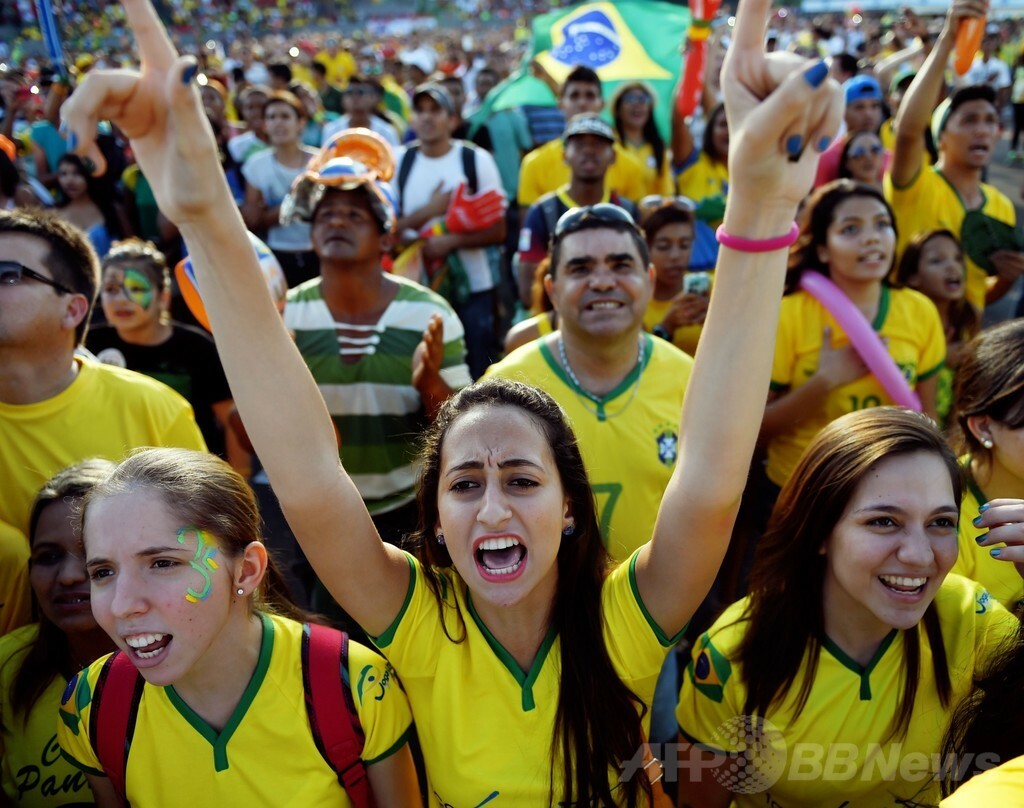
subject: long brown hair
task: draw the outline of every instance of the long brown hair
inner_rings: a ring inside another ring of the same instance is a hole
[[[894,280],[896,286],[910,286],[910,280],[918,274],[923,251],[928,242],[936,238],[943,237],[951,239],[962,253],[961,241],[948,229],[939,229],[915,235],[906,246],[895,271]],[[980,327],[980,319],[977,312],[966,299],[966,298],[949,302],[948,312],[949,324],[954,333],[953,340],[970,339],[976,335]]]
[[[470,385],[444,403],[425,439],[422,469],[418,491],[419,525],[413,539],[415,553],[424,567],[426,580],[436,598],[446,634],[454,643],[465,640],[465,621],[456,604],[456,623],[462,627],[458,639],[449,633],[445,610],[452,608],[445,595],[446,580],[439,571],[454,569],[447,548],[435,541],[434,529],[438,522],[438,496],[442,447],[448,432],[459,417],[479,407],[512,407],[527,413],[542,430],[551,448],[576,526],[572,536],[563,539],[557,556],[558,584],[551,620],[561,644],[559,696],[552,742],[551,785],[549,803],[553,801],[555,780],[554,761],[561,756],[563,803],[613,808],[621,804],[634,808],[642,795],[651,800],[651,787],[646,774],[632,778],[613,795],[609,786],[609,770],[618,768],[644,744],[640,715],[646,710],[639,698],[628,689],[616,672],[604,642],[600,591],[610,569],[610,560],[601,536],[596,507],[576,438],[558,404],[543,391],[518,382],[496,379]]]
[[[96,486],[83,498],[80,521],[84,525],[88,508],[99,500],[143,489],[154,491],[161,496],[166,507],[185,524],[192,525],[217,537],[219,549],[230,558],[238,558],[251,542],[262,542],[261,521],[255,496],[245,480],[223,460],[206,452],[172,448],[151,448],[138,451],[122,462],[105,481]],[[292,602],[287,585],[270,555],[266,575],[249,599],[252,607],[257,610],[307,622],[311,617]]]
[[[924,415],[892,406],[848,413],[823,429],[807,448],[792,476],[783,487],[764,536],[759,544],[750,578],[750,599],[742,619],[748,621],[738,652],[742,677],[747,689],[745,713],[765,715],[771,706],[779,706],[799,683],[794,718],[803,710],[811,692],[824,636],[823,600],[826,559],[820,552],[862,480],[884,459],[924,451],[940,458],[946,466],[958,510],[962,496],[963,477],[956,458],[931,420]],[[905,656],[904,687],[888,738],[903,736],[909,725],[920,676],[921,645],[920,625],[902,632]],[[933,657],[933,673],[942,706],[949,706],[952,688],[935,602],[928,605],[922,622]],[[805,656],[810,658],[798,683]]]

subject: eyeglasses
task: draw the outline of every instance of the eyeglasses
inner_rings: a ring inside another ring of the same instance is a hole
[[[0,285],[17,285],[21,283],[24,276],[52,287],[62,293],[72,295],[77,294],[74,290],[25,266],[19,262],[13,261],[0,261]]]
[[[877,156],[881,154],[883,150],[883,146],[879,143],[874,143],[870,146],[855,146],[850,149],[847,155],[852,158],[860,158],[869,154],[873,156]]]
[[[640,200],[637,206],[639,219],[641,223],[645,222],[650,215],[659,210],[668,207],[693,214],[696,210],[696,203],[690,198],[683,196],[674,196],[648,195]]]
[[[635,103],[650,104],[651,100],[650,96],[643,92],[637,91],[628,91],[622,97],[622,103]]]
[[[630,229],[637,230],[636,220],[624,209],[611,203],[600,203],[595,205],[572,208],[565,212],[559,219],[555,228],[554,237],[558,238],[584,228],[585,224],[589,222],[602,223],[610,225],[625,225]]]

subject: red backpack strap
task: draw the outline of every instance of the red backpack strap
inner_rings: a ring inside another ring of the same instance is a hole
[[[146,681],[123,652],[117,652],[106,660],[97,680],[90,717],[90,736],[95,753],[104,771],[122,799],[126,802],[126,768],[139,706]]]
[[[372,808],[373,802],[365,767],[361,758],[364,742],[364,735],[353,701],[348,673],[348,637],[346,633],[315,624],[305,624],[302,646],[302,662],[306,707],[314,741],[321,754],[338,776],[355,808]]]

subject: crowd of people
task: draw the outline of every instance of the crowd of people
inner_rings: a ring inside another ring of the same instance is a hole
[[[643,80],[607,83],[580,64],[558,80],[536,63],[524,67],[549,86],[557,106],[491,105],[527,48],[512,28],[346,40],[306,34],[182,48],[181,3],[166,28],[149,0],[124,0],[115,47],[78,59],[73,84],[51,66],[10,63],[0,77],[0,806],[118,805],[641,806],[1009,805],[1024,802],[1021,664],[1024,659],[1024,317],[995,302],[1018,291],[1024,248],[1013,201],[985,180],[1006,120],[1024,119],[1024,75],[1015,22],[988,21],[975,62],[962,77],[950,68],[961,25],[986,25],[983,0],[955,0],[942,18],[805,19],[751,0],[712,24],[700,105],[661,132],[654,117],[658,94]],[[295,13],[321,15],[324,4],[304,2]]]

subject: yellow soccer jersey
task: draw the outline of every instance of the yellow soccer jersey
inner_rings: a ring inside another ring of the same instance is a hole
[[[913,181],[906,188],[895,188],[888,172],[884,178],[884,190],[895,214],[898,233],[897,260],[913,236],[939,229],[947,229],[959,238],[966,211],[964,204],[958,193],[939,170],[935,166],[921,169]],[[1016,224],[1016,214],[1012,201],[993,186],[981,182],[981,189],[984,200],[981,210],[984,214],[1011,225]],[[965,254],[966,272],[966,299],[979,311],[984,309],[988,274]]]
[[[933,303],[923,295],[913,290],[883,287],[877,316],[872,328],[887,342],[888,351],[902,371],[911,388],[939,372],[945,361],[946,343],[939,315]],[[816,372],[825,326],[831,327],[833,346],[838,348],[850,344],[846,334],[826,310],[806,292],[799,291],[782,299],[771,385],[773,391],[784,392],[800,387]],[[869,374],[856,381],[832,390],[821,410],[792,429],[773,438],[768,445],[767,476],[779,487],[789,478],[805,448],[822,428],[841,416],[853,411],[894,404],[874,375]]]
[[[958,559],[951,571],[982,584],[1000,603],[1012,611],[1024,598],[1024,583],[1014,564],[993,558],[989,551],[991,547],[979,547],[975,539],[984,532],[985,528],[975,528],[971,521],[980,514],[979,507],[989,499],[978,485],[973,476],[968,472],[968,483],[962,499],[958,529]],[[969,468],[970,456],[962,459],[963,464]],[[992,547],[1004,547],[1004,544],[997,544]]]
[[[564,147],[561,139],[554,139],[528,153],[521,163],[517,200],[521,207],[532,205],[544,194],[555,190],[571,182],[571,171],[564,161]],[[608,170],[605,183],[607,189],[636,202],[646,194],[643,176],[643,166],[621,146],[614,143],[615,160]]]
[[[703,328],[702,324],[682,326],[673,332],[672,343],[691,357],[695,355],[698,342]],[[673,300],[656,300],[652,297],[645,311],[643,324],[646,331],[651,331],[662,322],[672,306]]]
[[[67,466],[88,458],[99,457],[119,462],[134,448],[155,446],[205,450],[205,444],[195,421],[192,409],[186,400],[160,382],[138,373],[76,357],[80,367],[77,378],[64,390],[46,401],[24,405],[0,404],[0,522],[6,522],[26,534],[31,505],[37,492],[50,477]]]
[[[1012,759],[1001,765],[977,775],[940,803],[940,808],[977,808],[981,806],[1024,806],[1024,755]]]
[[[695,160],[683,168],[677,179],[677,185],[678,193],[697,202],[708,197],[719,195],[725,198],[728,194],[729,178],[727,165],[713,160],[703,151],[699,151]]]
[[[444,573],[448,634],[465,641],[453,643],[445,634],[436,600],[417,561],[409,555],[411,571],[409,593],[392,626],[375,641],[395,667],[408,694],[426,764],[430,806],[507,808],[548,805],[552,743],[559,687],[560,638],[552,632],[545,639],[530,670],[525,673],[479,619],[464,583],[455,574]],[[626,686],[649,707],[665,655],[678,638],[666,637],[641,602],[635,578],[635,555],[611,572],[601,591],[605,643],[613,665]],[[464,618],[464,628],[458,624],[455,607]],[[556,784],[554,804],[559,805],[560,791]],[[555,761],[555,772],[561,771],[561,761]],[[618,774],[609,771],[613,783]]]
[[[666,148],[661,167],[656,162],[653,148],[648,142],[638,145],[623,143],[623,149],[634,158],[643,169],[643,177],[644,195],[661,195],[668,196],[673,193],[674,183],[670,165],[669,153]]]
[[[31,593],[29,581],[29,545],[21,531],[0,521],[0,637],[9,632],[31,622]]]
[[[643,367],[635,368],[620,385],[597,403],[581,391],[566,375],[544,339],[523,346],[487,370],[484,378],[509,378],[537,386],[553,397],[563,407],[578,439],[597,505],[602,534],[611,555],[621,561],[651,539],[660,502],[675,464],[678,442],[678,428],[684,391],[694,361],[666,341],[644,334],[645,356]]]
[[[170,793],[175,804],[214,808],[230,805],[352,806],[336,776],[315,746],[306,713],[301,662],[302,626],[282,617],[263,615],[263,641],[254,675],[234,713],[221,733],[214,730],[187,706],[172,687],[145,686],[139,707],[127,765],[126,788],[129,802],[137,808],[165,804]],[[412,720],[408,703],[391,667],[375,652],[354,642],[349,644],[348,681],[365,737],[362,759],[368,766],[395,753],[406,742]],[[64,693],[57,736],[66,757],[85,771],[96,774],[101,769],[89,736],[92,697],[105,657],[89,666]]]
[[[768,751],[744,773],[766,787],[753,794],[735,793],[733,805],[742,808],[768,805],[795,808],[845,805],[860,808],[892,808],[909,805],[933,805],[938,801],[932,757],[937,752],[951,709],[942,707],[932,676],[932,650],[921,626],[920,679],[908,732],[904,738],[886,741],[904,684],[904,640],[894,629],[868,665],[863,668],[826,637],[821,650],[811,692],[802,713],[794,720],[794,707],[804,674],[802,670],[784,702],[768,710],[764,735]],[[746,689],[734,660],[747,623],[741,619],[747,600],[733,604],[698,642],[684,679],[676,715],[683,735],[691,742],[725,752],[741,751],[730,732],[745,710]],[[978,584],[950,574],[939,589],[935,599],[946,652],[954,705],[969,691],[975,671],[1005,639],[1016,634],[1020,624]]]
[[[23,627],[0,638],[0,782],[3,792],[12,804],[26,808],[56,808],[63,806],[93,804],[93,796],[84,774],[62,758],[56,737],[55,716],[67,681],[58,675],[35,703],[27,718],[21,712],[15,713],[10,700],[11,684],[22,664],[29,645],[38,637],[38,624]]]

